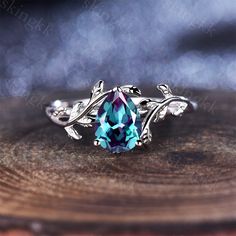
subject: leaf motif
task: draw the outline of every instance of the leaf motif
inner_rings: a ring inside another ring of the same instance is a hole
[[[181,116],[184,112],[186,109],[188,105],[186,102],[172,102],[170,103],[168,108],[171,114],[175,116]]]
[[[95,118],[86,116],[84,117],[79,120],[79,124],[84,127],[93,127],[92,123],[95,122]]]
[[[158,90],[162,92],[163,96],[166,98],[173,96],[172,92],[168,85],[164,84],[159,84],[157,87]]]
[[[104,87],[104,81],[100,80],[94,85],[94,86],[91,93],[91,99],[92,99],[99,95],[99,94],[103,93]]]
[[[68,126],[64,128],[66,131],[69,137],[73,138],[74,139],[79,140],[83,137],[74,129],[73,124],[72,126]]]
[[[155,118],[154,121],[156,124],[159,120],[163,120],[165,117],[167,113],[168,109],[168,107],[166,106],[163,108],[157,113]]]
[[[147,129],[143,130],[142,137],[141,138],[142,142],[146,144],[151,142],[152,140],[152,134],[150,130],[151,129],[145,128]]]
[[[139,104],[139,106],[143,109],[148,109],[149,108],[149,104],[153,103],[151,102],[153,101],[149,98],[148,98],[141,100],[141,102]]]
[[[136,96],[141,96],[141,90],[136,87],[132,85],[125,85],[120,87],[124,93],[130,94]]]
[[[81,107],[83,103],[81,102],[79,102],[75,104],[72,109],[70,115],[69,122],[70,122],[79,114]]]

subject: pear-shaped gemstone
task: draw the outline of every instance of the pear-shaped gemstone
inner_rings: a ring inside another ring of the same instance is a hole
[[[100,107],[97,114],[96,136],[96,140],[100,142],[101,147],[105,148],[114,153],[118,153],[128,151],[134,148],[141,135],[141,128],[142,124],[140,115],[135,105],[129,96],[124,93],[118,89],[118,90],[110,92],[107,97],[103,102]]]

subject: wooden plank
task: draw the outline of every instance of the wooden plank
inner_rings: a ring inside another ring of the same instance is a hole
[[[73,141],[69,139],[61,128],[50,123],[43,113],[42,104],[53,98],[74,96],[62,93],[51,96],[39,95],[23,99],[1,99],[0,104],[1,115],[0,120],[0,214],[5,223],[14,218],[9,225],[14,228],[14,222],[21,221],[20,225],[35,222],[53,222],[66,228],[69,223],[73,229],[77,225],[89,231],[92,226],[107,225],[109,229],[118,229],[124,227],[139,227],[153,231],[170,232],[169,226],[181,233],[185,231],[200,229],[205,230],[204,226],[208,224],[217,228],[217,224],[226,229],[234,227],[236,223],[236,130],[235,122],[236,112],[235,106],[236,94],[228,92],[191,91],[190,96],[199,101],[200,105],[199,111],[194,114],[187,114],[180,118],[169,119],[152,127],[154,138],[149,147],[139,148],[132,152],[118,155],[113,155],[93,146],[92,142],[94,137],[93,130],[81,129],[84,139],[80,141]],[[146,90],[151,95],[152,91]]]

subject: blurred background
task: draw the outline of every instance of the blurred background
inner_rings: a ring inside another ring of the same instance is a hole
[[[170,83],[171,85],[198,88],[236,90],[236,1],[232,0],[174,0],[129,0],[107,1],[103,0],[63,1],[37,0],[32,1],[0,0],[0,96],[27,96],[35,91],[72,90],[83,89],[89,87],[99,79],[105,80],[108,85],[119,84],[156,84],[160,82]]]

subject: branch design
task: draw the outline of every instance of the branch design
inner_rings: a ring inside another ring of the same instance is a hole
[[[90,114],[107,96],[112,90],[109,90],[104,92],[104,81],[101,80],[96,83],[91,92],[90,100],[89,100],[88,104],[84,107],[83,108],[83,104],[79,103],[75,104],[72,109],[68,122],[65,127],[64,129],[65,129],[69,137],[70,137],[77,140],[81,139],[82,137],[74,127],[75,123],[86,127],[91,127],[95,120],[96,119],[94,115]],[[124,85],[126,86],[121,86],[120,89],[125,93],[135,96],[139,96],[141,95],[141,91],[136,87],[132,85]]]
[[[166,115],[181,116],[186,109],[196,110],[197,104],[184,97],[174,95],[168,85],[164,84],[157,85],[157,89],[161,91],[161,92],[164,97],[163,99],[155,98],[141,98],[141,91],[136,87],[132,85],[127,85],[116,87],[112,90],[104,91],[104,81],[100,80],[93,87],[90,98],[77,101],[55,100],[50,106],[46,107],[46,113],[53,122],[59,125],[63,126],[69,137],[78,140],[82,138],[82,137],[75,128],[75,125],[79,125],[85,127],[92,127],[96,120],[97,112],[100,105],[108,95],[110,93],[118,89],[130,96],[137,97],[139,98],[133,98],[134,103],[138,108],[140,115],[144,118],[142,124],[142,132],[138,145],[151,142],[152,138],[150,127],[151,122],[158,122],[165,119]]]
[[[190,100],[184,97],[178,96],[173,95],[171,90],[168,85],[164,84],[157,85],[157,89],[161,91],[164,97],[163,101],[158,102],[154,100],[149,99],[141,102],[141,105],[146,105],[144,106],[150,107],[150,109],[143,121],[141,139],[143,143],[147,143],[151,142],[152,138],[152,134],[150,129],[150,125],[152,121],[157,122],[164,119],[167,114],[169,113],[175,116],[181,116],[188,106],[193,107],[193,105]]]

